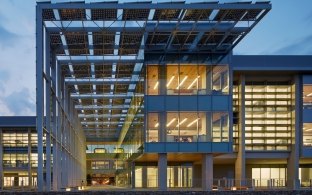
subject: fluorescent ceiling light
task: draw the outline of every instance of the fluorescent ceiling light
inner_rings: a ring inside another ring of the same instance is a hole
[[[168,127],[169,126],[177,119],[175,118],[173,118],[166,126]]]
[[[158,127],[159,125],[159,123],[156,123],[154,127]]]
[[[157,81],[153,89],[156,90],[159,84],[159,82]]]
[[[167,83],[166,87],[170,87],[169,86],[175,77],[176,76],[172,76],[168,83]]]
[[[309,94],[305,96],[309,96],[308,97],[312,96],[312,93]]]
[[[304,130],[306,131],[312,131],[312,128],[308,129]]]
[[[187,89],[190,89],[196,82],[200,76],[196,77],[198,78],[195,78],[193,82],[191,83]]]
[[[187,125],[187,127],[190,127],[191,126],[199,120],[201,118],[198,118],[196,119]]]
[[[183,119],[178,125],[177,123],[177,127],[183,124],[187,119],[186,117],[185,119]]]
[[[180,86],[183,85],[183,84],[186,80],[188,77],[189,76],[185,76],[184,78],[180,83],[176,89],[179,89]]]

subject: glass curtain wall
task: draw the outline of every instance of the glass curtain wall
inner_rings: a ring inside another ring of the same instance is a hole
[[[187,64],[168,64],[166,65],[147,65],[147,86],[146,95],[194,95],[219,94],[228,94],[228,79],[229,81],[228,72],[228,66],[224,65],[209,65]]]
[[[211,141],[216,142],[227,142],[229,139],[229,116],[227,112],[165,112],[166,117],[162,122],[160,119],[160,115],[163,113],[148,113],[146,141],[149,142],[203,142]],[[160,138],[163,131],[165,131],[166,136],[165,140],[161,140]],[[160,130],[160,126],[165,126],[164,130]],[[162,125],[163,122],[166,125]]]
[[[245,138],[246,150],[289,150],[291,143],[291,131],[293,123],[293,103],[292,99],[293,89],[292,85],[283,84],[270,84],[251,82],[246,82],[245,91]]]
[[[278,187],[282,187],[286,185],[286,168],[280,167],[273,168],[265,167],[262,167],[258,168],[252,168],[252,178],[254,181],[255,187],[266,187],[271,186]]]

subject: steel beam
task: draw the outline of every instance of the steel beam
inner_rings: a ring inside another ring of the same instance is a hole
[[[77,3],[73,2],[69,3],[58,3],[52,4],[41,2],[36,3],[43,9],[191,9],[196,9],[205,10],[218,9],[216,10],[223,9],[227,10],[232,9],[271,9],[271,3],[255,4],[220,4],[194,3],[185,4],[183,3],[140,3],[107,3],[109,2],[101,3],[89,3],[91,4],[83,3]]]

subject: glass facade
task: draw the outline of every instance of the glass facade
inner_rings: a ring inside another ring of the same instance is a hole
[[[244,99],[245,97],[245,150],[290,150],[291,140],[291,133],[294,126],[294,86],[286,82],[282,83],[249,82],[246,81]],[[238,118],[239,112],[238,108],[239,104],[239,88],[236,84],[233,88],[234,112],[234,120],[233,131],[234,149],[237,145],[238,135]]]
[[[282,167],[276,167],[272,168],[268,167],[260,167],[258,168],[252,168],[252,178],[254,181],[255,188],[256,187],[269,187],[267,186],[281,187],[286,186],[286,168]]]
[[[205,142],[209,141],[218,142],[225,142],[229,141],[229,116],[227,112],[166,112],[164,120],[160,120],[162,113],[148,113],[146,142]],[[166,135],[164,139],[160,138],[164,131]],[[162,130],[160,127],[162,126],[166,128]]]
[[[146,73],[147,85],[146,89],[147,95],[194,95],[217,94],[228,94],[229,86],[229,79],[228,66],[224,65],[211,65],[189,64],[178,64],[156,65],[149,65],[148,63]]]
[[[312,109],[312,84],[304,84],[303,87],[303,108],[306,109]]]

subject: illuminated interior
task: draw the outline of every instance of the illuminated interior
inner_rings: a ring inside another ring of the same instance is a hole
[[[310,83],[309,85],[305,84],[303,87],[303,105],[305,109],[312,109],[312,86]]]
[[[147,65],[147,95],[157,95],[161,94],[174,95],[201,95],[214,93],[227,94],[228,92],[228,67],[224,65],[211,66],[205,65],[198,65],[194,64],[188,65],[181,65],[170,64],[166,65]]]
[[[303,145],[306,146],[312,147],[312,123],[304,123],[303,126]]]
[[[218,142],[227,142],[228,140],[229,125],[228,122],[228,112],[215,112],[211,113],[203,112],[167,112],[165,125],[162,125],[160,119],[160,113],[149,113],[148,116],[147,142],[164,142],[165,140],[160,140],[159,137],[161,132],[161,126],[163,126],[166,130],[166,142],[205,142],[209,141]]]
[[[255,187],[266,187],[271,185],[274,186],[285,186],[286,184],[286,168],[274,168],[262,167],[260,168],[252,168],[252,179],[253,179],[255,183]]]

